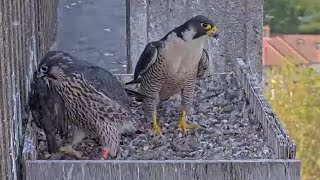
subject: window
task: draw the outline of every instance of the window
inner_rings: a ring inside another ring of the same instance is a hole
[[[298,45],[304,45],[304,40],[302,39],[298,39],[297,42]]]

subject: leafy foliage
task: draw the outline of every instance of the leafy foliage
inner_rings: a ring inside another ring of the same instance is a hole
[[[301,160],[301,180],[313,180],[320,179],[320,98],[320,74],[309,68],[292,64],[290,65],[284,65],[265,69],[265,77],[267,82],[264,87],[264,91],[265,95],[272,107],[291,137],[297,145],[297,158]]]
[[[264,0],[264,23],[271,25],[272,33],[295,34],[320,34],[320,0]]]

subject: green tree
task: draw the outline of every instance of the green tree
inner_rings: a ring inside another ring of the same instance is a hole
[[[271,29],[273,33],[288,34],[295,34],[299,33],[306,34],[320,34],[320,1],[318,0],[264,0],[264,24],[268,24],[271,25]]]
[[[320,124],[319,118],[320,116],[320,74],[308,68],[296,65],[285,65],[275,67],[265,70],[265,77],[268,83],[264,87],[264,91],[265,95],[275,112],[293,140],[297,145],[297,158],[301,160],[301,180],[315,180],[320,179],[320,130],[319,132]]]
[[[302,34],[320,34],[320,10],[319,13],[313,13],[304,17],[301,23],[298,28],[298,32]]]

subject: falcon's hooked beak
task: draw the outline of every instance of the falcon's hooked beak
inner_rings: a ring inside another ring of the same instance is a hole
[[[37,70],[37,78],[42,78],[47,74],[48,68],[47,66],[42,66],[41,68]]]
[[[217,28],[213,26],[210,30],[207,31],[207,35],[210,37],[212,37],[216,39],[218,38]]]
[[[48,88],[50,88],[50,84],[48,79],[44,77],[47,75],[41,72],[37,72],[36,78],[37,77],[39,79],[45,80],[44,81],[46,84]]]
[[[40,73],[42,72],[37,72],[37,78],[42,78],[46,75],[42,73]]]
[[[41,69],[37,71],[37,78],[41,78],[44,79],[46,77],[47,78],[56,80],[57,78],[52,74],[50,74],[52,73],[48,71],[48,67],[44,66],[40,68]]]

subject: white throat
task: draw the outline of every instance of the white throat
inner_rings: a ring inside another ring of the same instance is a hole
[[[166,43],[165,58],[166,56],[165,61],[166,61],[168,65],[170,70],[169,70],[171,74],[176,74],[187,73],[193,70],[198,66],[202,53],[204,45],[204,44],[208,38],[207,34],[196,39],[193,39],[194,35],[196,34],[195,30],[190,28],[190,29],[182,33],[184,40],[180,38],[174,33],[168,36],[168,38]]]

